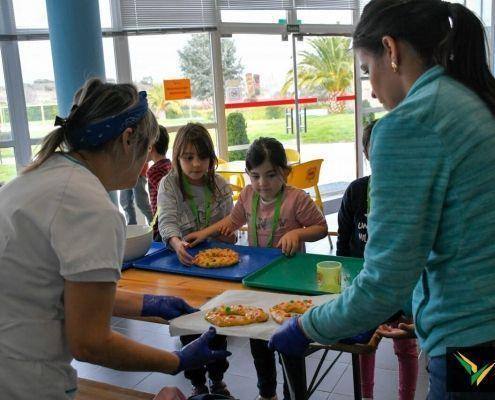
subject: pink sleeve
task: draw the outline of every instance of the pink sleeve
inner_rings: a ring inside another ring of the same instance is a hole
[[[231,212],[230,216],[233,223],[236,229],[240,229],[239,228],[246,224],[247,220],[246,211],[246,207],[249,203],[248,200],[251,196],[249,194],[251,190],[250,186],[246,186],[241,192],[238,199]]]
[[[297,197],[296,208],[296,219],[302,226],[307,227],[315,225],[318,225],[327,227],[326,219],[320,209],[316,205],[316,204],[310,196],[301,190]]]

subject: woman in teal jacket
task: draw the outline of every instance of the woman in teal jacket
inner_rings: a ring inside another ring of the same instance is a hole
[[[363,72],[369,75],[373,93],[390,112],[377,123],[373,131],[370,157],[373,174],[371,185],[371,210],[368,220],[369,239],[366,247],[364,269],[349,288],[336,300],[315,308],[300,318],[291,320],[272,336],[270,346],[286,354],[303,353],[310,341],[328,344],[372,328],[385,320],[411,298],[416,333],[422,347],[430,355],[430,399],[446,398],[445,360],[448,347],[478,345],[495,340],[495,244],[495,80],[488,69],[483,27],[477,17],[464,6],[436,0],[373,0],[366,6],[353,36],[353,45],[360,59]]]

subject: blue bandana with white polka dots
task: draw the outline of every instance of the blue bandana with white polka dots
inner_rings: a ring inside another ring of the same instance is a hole
[[[147,93],[144,90],[139,93],[139,100],[137,104],[121,113],[82,127],[70,132],[71,140],[74,146],[79,149],[98,147],[122,134],[125,129],[136,126],[145,115],[148,109]]]

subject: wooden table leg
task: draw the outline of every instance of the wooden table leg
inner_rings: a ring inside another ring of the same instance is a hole
[[[354,399],[356,400],[360,400],[362,399],[361,392],[361,386],[360,367],[359,354],[352,354],[352,361],[353,377],[354,395]]]

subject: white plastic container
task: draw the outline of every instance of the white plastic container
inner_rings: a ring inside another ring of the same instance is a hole
[[[148,251],[151,245],[152,241],[153,232],[151,227],[146,225],[128,225],[126,232],[126,240],[124,256],[124,262],[125,262],[139,258],[145,255]]]

